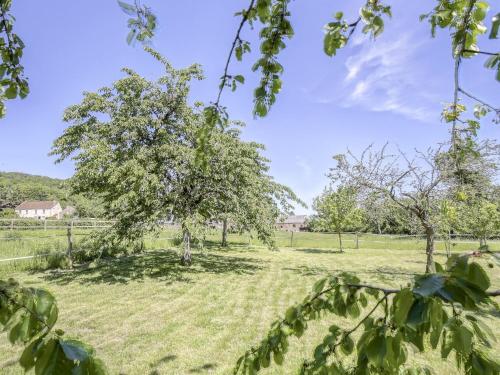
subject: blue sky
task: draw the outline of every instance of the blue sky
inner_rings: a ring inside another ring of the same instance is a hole
[[[452,101],[452,62],[448,34],[443,30],[436,39],[431,39],[428,23],[418,21],[418,15],[430,10],[434,4],[433,0],[393,2],[393,19],[387,21],[384,34],[373,43],[357,33],[350,46],[331,59],[322,52],[323,26],[339,8],[353,18],[360,2],[352,1],[346,6],[327,0],[305,1],[295,0],[290,7],[296,34],[280,58],[285,68],[283,91],[266,119],[253,119],[252,114],[252,92],[258,78],[249,69],[257,54],[251,54],[243,63],[233,62],[229,73],[246,75],[247,84],[235,93],[226,92],[222,98],[232,118],[247,122],[243,138],[264,143],[267,148],[266,154],[272,161],[272,173],[278,181],[289,185],[309,204],[328,182],[325,175],[332,163],[331,156],[349,148],[356,152],[373,143],[381,145],[387,141],[400,146],[404,150],[423,149],[447,138],[448,128],[439,120],[442,103]],[[31,90],[28,99],[7,102],[7,117],[0,121],[0,170],[24,172],[66,178],[73,174],[71,162],[55,165],[53,158],[47,156],[53,141],[66,126],[61,119],[64,108],[81,100],[83,91],[92,91],[109,84],[122,76],[121,67],[129,67],[150,78],[158,77],[160,66],[138,46],[132,47],[125,44],[127,15],[121,12],[114,0],[68,0],[36,1],[14,1],[13,12],[17,19],[16,30],[27,45],[23,61]],[[215,98],[218,83],[238,21],[231,15],[245,6],[246,1],[225,0],[213,1],[191,0],[177,1],[143,0],[156,12],[160,27],[152,45],[178,68],[196,62],[202,64],[206,79],[193,85],[192,100],[210,101]],[[464,88],[493,103],[499,104],[499,83],[494,81],[494,72],[482,69],[484,58],[464,63],[461,77]],[[480,136],[494,138],[498,136],[499,126],[485,120]],[[484,41],[481,48],[498,50],[497,41]],[[244,38],[255,41],[257,30],[245,29]],[[253,50],[259,50],[254,41]]]

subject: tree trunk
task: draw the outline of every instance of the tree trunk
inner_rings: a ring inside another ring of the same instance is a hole
[[[184,227],[183,232],[183,236],[184,250],[183,254],[181,258],[181,264],[184,265],[191,265],[192,262],[191,249],[190,243],[191,239],[191,235],[188,229]]]
[[[480,245],[479,250],[482,250],[486,248],[487,246],[486,238],[487,237],[483,236],[481,237],[480,238]]]
[[[338,233],[339,240],[339,244],[340,252],[343,252],[342,238],[341,233],[340,231],[336,233]]]
[[[449,258],[451,255],[451,235],[450,231],[448,231],[445,240],[445,246],[447,258]]]
[[[382,234],[380,223],[377,221],[377,230],[379,235]]]
[[[222,234],[222,238],[221,245],[222,247],[226,247],[228,246],[227,241],[227,236],[228,226],[227,219],[226,217],[223,221]]]
[[[73,266],[73,259],[72,254],[73,250],[73,246],[72,231],[70,226],[68,226],[67,231],[68,246],[67,253],[68,264],[69,268],[72,268]]]
[[[434,228],[431,226],[426,226],[426,253],[427,257],[426,264],[426,273],[434,273],[435,271],[435,267],[433,259],[434,249],[434,235],[435,237]]]

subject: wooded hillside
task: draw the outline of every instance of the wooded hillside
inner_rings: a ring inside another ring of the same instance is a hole
[[[100,207],[96,200],[92,200],[82,196],[76,195],[70,195],[69,185],[67,180],[16,172],[0,172],[0,210],[13,209],[22,202],[26,200],[58,200],[63,208],[69,205],[76,207],[77,211],[80,216],[99,216],[100,212]]]

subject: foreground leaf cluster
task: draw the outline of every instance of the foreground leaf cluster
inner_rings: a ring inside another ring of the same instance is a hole
[[[35,374],[71,374],[102,375],[107,373],[103,363],[95,357],[95,352],[92,347],[80,341],[65,338],[62,330],[54,329],[58,316],[58,308],[54,297],[47,290],[21,287],[15,280],[11,279],[7,281],[0,280],[0,326],[7,335],[11,344],[18,344],[26,346],[19,361],[25,371],[33,369]]]
[[[466,374],[498,374],[500,364],[490,356],[491,342],[496,339],[487,325],[481,320],[480,315],[487,308],[498,308],[488,292],[490,282],[485,270],[477,263],[469,261],[469,256],[453,256],[448,260],[446,270],[436,263],[437,273],[416,276],[412,284],[400,289],[389,289],[361,284],[358,278],[349,274],[327,277],[315,283],[312,293],[300,303],[289,308],[283,318],[273,323],[270,330],[259,345],[248,350],[238,361],[234,370],[234,374],[254,374],[263,368],[269,367],[273,361],[279,366],[283,363],[289,347],[290,338],[294,336],[300,338],[306,331],[310,322],[334,315],[356,321],[353,327],[344,328],[334,324],[330,326],[322,342],[318,344],[311,359],[304,362],[299,372],[303,374],[402,374],[432,373],[431,368],[414,368],[409,361],[411,350],[424,351],[440,348],[441,358],[446,359],[453,353],[457,369]]]

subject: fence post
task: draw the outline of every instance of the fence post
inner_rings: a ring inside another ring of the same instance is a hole
[[[68,244],[67,255],[69,263],[70,268],[72,268],[73,264],[72,255],[73,248],[72,231],[72,227],[70,224],[67,229],[67,234]]]
[[[14,219],[11,220],[10,230],[12,231],[14,228]]]
[[[358,249],[359,249],[359,236],[358,232],[356,232],[355,237],[355,248]]]
[[[44,231],[48,230],[47,229],[47,220],[48,219],[44,218]]]
[[[290,247],[293,247],[293,240],[294,232],[292,229],[291,234]]]

